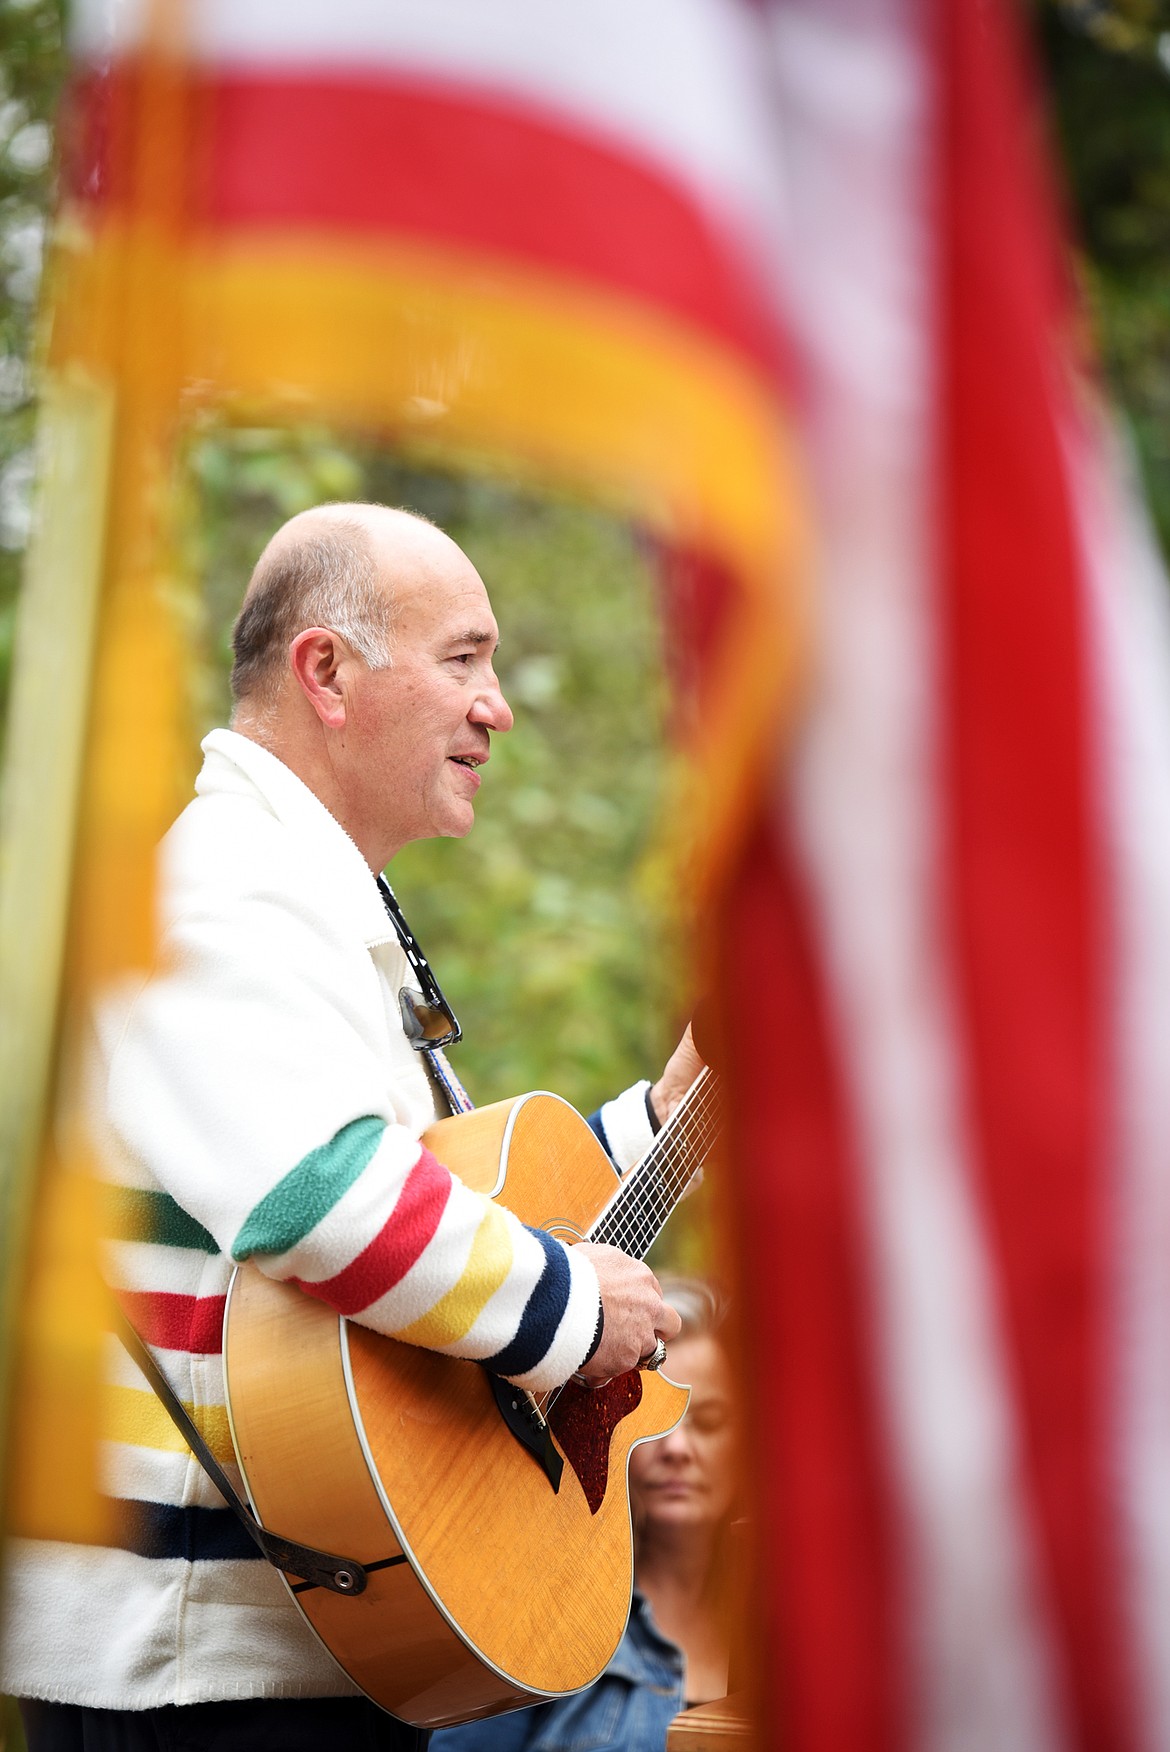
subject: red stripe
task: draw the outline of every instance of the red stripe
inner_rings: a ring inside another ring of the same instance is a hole
[[[1108,1512],[1108,1391],[1103,1343],[1104,1137],[1108,1102],[1105,896],[1096,833],[1082,580],[1057,419],[1065,414],[1058,346],[1071,327],[1053,228],[1054,200],[1043,182],[1032,138],[1034,106],[1000,7],[982,0],[942,5],[945,213],[942,573],[949,828],[947,880],[954,923],[979,1174],[1001,1274],[1003,1305],[1020,1398],[1027,1472],[1081,1745],[1123,1752],[1132,1740],[1114,1535]]]
[[[145,1342],[151,1346],[199,1354],[220,1354],[226,1296],[199,1297],[162,1292],[136,1292],[121,1290],[118,1297],[131,1323]]]
[[[670,740],[684,747],[695,743],[699,728],[709,720],[704,709],[714,666],[711,657],[721,649],[741,588],[732,571],[717,557],[693,547],[657,544],[653,550],[658,562],[656,571],[665,666],[669,683]]]
[[[353,1316],[367,1308],[400,1281],[421,1256],[434,1235],[452,1192],[451,1174],[424,1148],[408,1177],[393,1212],[374,1240],[343,1270],[329,1279],[318,1282],[291,1280],[344,1315]]]
[[[228,232],[303,229],[345,236],[415,239],[523,262],[628,293],[718,335],[776,372],[786,368],[778,324],[741,249],[685,187],[656,166],[563,118],[507,100],[393,76],[354,73],[313,75],[220,73],[193,96],[202,152],[192,167],[190,197],[193,223]],[[109,145],[119,131],[110,121],[132,97],[133,69],[121,67],[117,86],[96,77],[77,82],[67,171],[74,190],[126,205],[134,166],[118,171]]]
[[[803,895],[791,869],[761,835],[748,850],[734,885],[722,902],[721,989],[726,1037],[737,1044],[727,1059],[734,1127],[726,1185],[735,1220],[742,1323],[767,1369],[752,1388],[751,1459],[759,1481],[755,1505],[761,1521],[761,1572],[777,1622],[765,1628],[771,1745],[809,1752],[880,1752],[899,1743],[904,1712],[902,1652],[896,1644],[900,1582],[895,1570],[892,1495],[867,1335],[871,1328],[866,1246],[859,1213],[854,1152]],[[748,1027],[733,995],[750,994]]]

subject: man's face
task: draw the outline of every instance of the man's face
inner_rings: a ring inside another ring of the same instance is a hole
[[[514,722],[492,667],[499,633],[483,584],[472,565],[454,544],[441,540],[429,543],[410,568],[395,563],[394,655],[391,667],[373,672],[355,659],[350,666],[347,718],[337,753],[344,787],[386,861],[411,840],[438,836],[461,837],[472,828],[481,767],[489,755],[490,731],[507,731]]]

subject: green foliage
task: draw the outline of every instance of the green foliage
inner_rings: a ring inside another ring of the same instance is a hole
[[[26,1752],[26,1743],[18,1707],[13,1699],[0,1697],[0,1752]]]
[[[661,771],[662,684],[651,583],[627,530],[593,513],[482,489],[469,495],[467,516],[445,522],[489,582],[505,638],[498,671],[517,716],[517,730],[496,745],[483,792],[476,832],[463,846],[433,842],[408,848],[396,862],[394,879],[416,915],[434,920],[435,941],[451,945],[451,985],[460,994],[477,1088],[496,1096],[527,1087],[552,1087],[586,1108],[661,1064],[666,980],[660,961],[662,932],[636,879],[638,858],[653,821]]]
[[[1170,3],[1166,0],[1053,0],[1040,12],[1041,32],[1057,126],[1084,255],[1085,281],[1105,369],[1119,405],[1127,415],[1144,472],[1150,504],[1166,552],[1170,555]]]
[[[677,1003],[660,910],[641,862],[656,817],[661,789],[664,692],[652,576],[629,527],[592,509],[535,495],[505,481],[427,471],[373,445],[343,444],[321,431],[208,431],[197,437],[190,454],[192,562],[204,585],[203,695],[207,720],[223,722],[227,708],[227,635],[250,566],[270,532],[296,509],[342,495],[404,505],[433,518],[461,544],[486,580],[503,634],[497,670],[518,722],[509,737],[497,738],[468,840],[411,845],[396,860],[390,877],[466,1030],[455,1061],[477,1100],[490,1100],[528,1088],[550,1087],[587,1109],[637,1077],[660,1069]]]
[[[22,4],[0,4],[0,704],[9,667],[22,555],[27,535],[32,484],[35,412],[34,329],[44,232],[54,193],[53,128],[64,67],[61,0],[35,0]]]
[[[249,429],[223,434],[210,422],[193,431],[180,474],[179,496],[184,503],[184,572],[201,583],[196,600],[186,604],[203,635],[192,642],[192,686],[201,735],[211,724],[225,723],[229,714],[230,628],[256,557],[278,525],[299,511],[324,501],[365,497],[361,462],[324,429],[305,427],[290,431]]]

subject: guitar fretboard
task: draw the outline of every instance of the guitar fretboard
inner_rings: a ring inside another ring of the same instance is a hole
[[[615,1245],[634,1258],[643,1258],[700,1169],[719,1132],[722,1116],[722,1093],[717,1076],[709,1069],[703,1070],[639,1164],[631,1170],[587,1236],[590,1241]]]

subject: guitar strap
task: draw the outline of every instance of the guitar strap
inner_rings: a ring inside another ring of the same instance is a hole
[[[452,1116],[473,1111],[473,1105],[460,1080],[452,1068],[442,1048],[426,1048],[421,1055],[427,1061],[427,1068],[433,1085],[440,1099],[446,1106]]]
[[[304,1583],[323,1587],[341,1594],[355,1596],[365,1590],[368,1570],[382,1565],[364,1566],[354,1560],[326,1553],[280,1537],[262,1527],[232,1484],[135,1328],[119,1308],[115,1317],[120,1340],[171,1417],[188,1446],[264,1558],[276,1568],[301,1578]]]

